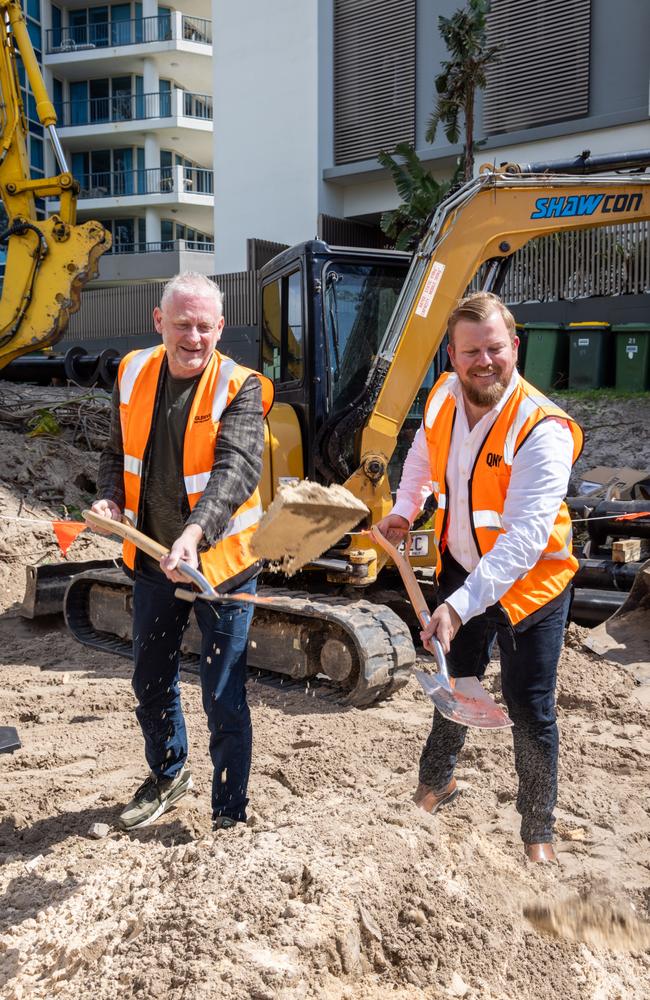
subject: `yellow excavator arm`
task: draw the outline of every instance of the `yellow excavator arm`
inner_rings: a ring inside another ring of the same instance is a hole
[[[4,28],[0,50],[0,193],[7,217],[6,229],[0,235],[0,240],[7,248],[4,279],[0,304],[0,369],[17,356],[54,344],[62,336],[70,313],[78,310],[81,287],[96,273],[98,257],[111,247],[110,235],[97,221],[76,225],[76,203],[79,187],[68,169],[56,132],[56,113],[49,99],[31,43],[20,0],[0,0]],[[39,119],[49,134],[61,173],[51,178],[31,179],[27,146],[27,123],[20,92],[16,61],[18,54],[22,60],[36,104]],[[59,199],[59,213],[46,219],[37,218],[36,200],[47,197]]]
[[[510,173],[497,173],[488,168],[440,206],[415,257],[383,340],[377,363],[386,371],[376,401],[361,431],[359,466],[344,485],[368,505],[374,523],[390,510],[392,502],[386,470],[402,425],[445,334],[448,317],[482,263],[507,258],[531,239],[548,234],[650,219],[650,175],[608,174],[589,176],[522,175],[513,164]]]

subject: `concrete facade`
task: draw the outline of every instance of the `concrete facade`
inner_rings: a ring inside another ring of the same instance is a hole
[[[191,259],[193,269],[209,274],[214,271],[212,131],[212,28],[210,0],[182,0],[173,7],[159,7],[155,0],[121,3],[41,0],[41,59],[45,83],[57,110],[59,137],[72,173],[79,182],[78,219],[98,219],[112,234],[113,250],[100,259],[98,284],[160,280],[174,275],[181,260]],[[56,172],[51,150],[46,147],[46,170]],[[57,202],[49,201],[48,211],[56,211]]]
[[[213,2],[215,46],[214,88],[215,98],[215,225],[216,269],[221,272],[244,268],[246,238],[259,238],[289,244],[315,235],[319,213],[376,223],[381,213],[398,205],[399,199],[389,176],[374,159],[339,166],[334,163],[333,72],[333,0],[242,0],[236,5]],[[477,103],[477,138],[485,140],[476,163],[570,158],[589,148],[593,154],[650,148],[650,125],[648,115],[650,5],[633,0],[591,0],[589,112],[586,116],[522,131],[486,137],[482,125],[482,100]],[[440,128],[433,145],[423,139],[434,100],[434,79],[447,52],[436,27],[439,15],[450,16],[461,4],[461,0],[418,0],[416,11],[416,150],[437,177],[449,176],[462,149],[449,144]]]

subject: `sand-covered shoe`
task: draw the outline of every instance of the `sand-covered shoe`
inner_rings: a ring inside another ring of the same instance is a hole
[[[193,787],[191,772],[188,768],[184,768],[173,778],[157,778],[152,773],[136,791],[133,797],[119,817],[118,824],[123,830],[131,830],[144,827],[152,823],[171,807]]]

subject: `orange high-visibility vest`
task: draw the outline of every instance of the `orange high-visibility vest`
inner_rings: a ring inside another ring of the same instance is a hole
[[[201,377],[189,412],[183,447],[183,479],[190,510],[194,508],[205,488],[211,475],[220,420],[225,409],[251,374],[257,375],[261,382],[264,416],[268,413],[273,401],[273,384],[268,378],[241,366],[231,359],[215,351]],[[124,458],[125,514],[136,526],[141,515],[141,488],[145,453],[151,432],[161,370],[166,351],[163,345],[130,353],[120,363],[118,377]],[[257,561],[250,548],[250,540],[262,515],[262,507],[259,492],[256,488],[252,495],[237,509],[220,539],[212,548],[199,554],[202,572],[214,587],[242,573]],[[126,566],[133,571],[135,564],[135,547],[131,542],[123,541],[123,559]]]
[[[582,451],[583,434],[576,422],[520,376],[518,383],[482,443],[468,483],[468,494],[472,532],[480,557],[489,552],[505,529],[502,518],[514,457],[534,427],[545,419],[554,418],[566,422],[573,436],[573,464]],[[572,532],[570,515],[566,504],[562,502],[546,547],[535,566],[512,585],[499,601],[514,625],[552,600],[564,590],[576,572],[578,562],[572,553]],[[441,568],[440,552],[445,549],[449,504],[449,494],[446,471],[456,410],[456,398],[451,389],[458,383],[456,374],[444,373],[432,389],[425,406],[424,421],[434,492],[438,506],[434,518],[435,537],[438,548],[437,574]]]

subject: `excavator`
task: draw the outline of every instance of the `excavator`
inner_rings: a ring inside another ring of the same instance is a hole
[[[20,0],[0,0],[4,29],[0,46],[0,190],[6,221],[0,241],[7,248],[0,306],[0,369],[20,355],[47,347],[61,339],[70,314],[79,308],[80,293],[85,283],[96,274],[98,257],[111,248],[110,236],[98,222],[76,223],[76,206],[79,187],[69,170],[56,130],[57,115],[47,93],[31,42]],[[17,68],[20,62],[34,97],[39,120],[49,136],[60,173],[52,177],[31,179],[27,146],[28,124],[23,105]],[[59,199],[58,212],[45,219],[39,209],[39,199]]]
[[[110,236],[98,222],[76,223],[76,205],[79,188],[68,168],[56,131],[57,116],[47,94],[30,39],[20,0],[0,0],[4,28],[0,44],[0,194],[3,206],[0,242],[6,254],[0,301],[0,369],[19,356],[52,345],[64,334],[69,315],[79,308],[80,293],[85,283],[96,274],[98,257],[111,247]],[[60,173],[53,177],[32,179],[27,147],[28,125],[21,96],[18,67],[21,63],[34,98],[40,123],[49,136]],[[21,747],[15,728],[0,726],[0,753],[9,753]],[[45,219],[39,208],[39,199],[58,198],[59,211]]]
[[[513,254],[529,240],[547,234],[650,219],[650,151],[561,162],[488,166],[453,194],[436,210],[403,282],[397,257],[369,267],[361,251],[329,253],[325,243],[286,250],[262,271],[260,369],[275,379],[277,400],[267,419],[267,447],[261,490],[266,507],[282,485],[308,477],[326,484],[341,483],[370,509],[365,528],[383,517],[392,507],[389,466],[404,424],[419,421],[449,314],[480,268],[485,290],[498,292]],[[265,604],[256,610],[249,642],[249,664],[302,681],[326,677],[356,706],[368,705],[404,684],[417,655],[400,593],[385,557],[368,534],[357,529],[291,579],[265,574],[260,591]],[[71,633],[84,644],[128,657],[131,652],[131,583],[119,569],[97,569],[74,576],[66,592],[64,612]],[[425,528],[410,533],[411,562],[424,580],[431,579],[436,554],[433,533]],[[195,670],[200,637],[191,627],[185,635],[181,666]],[[382,311],[391,311],[389,320],[380,322]]]

